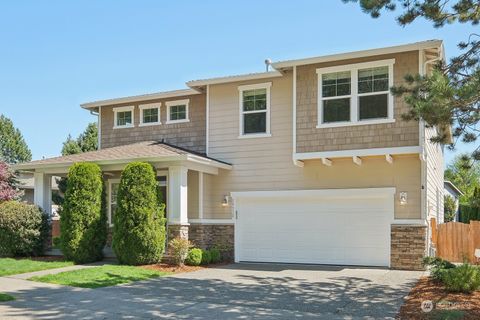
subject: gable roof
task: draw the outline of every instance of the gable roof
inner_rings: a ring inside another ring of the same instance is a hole
[[[445,180],[444,183],[444,187],[452,191],[458,195],[456,196],[462,196],[465,194],[457,188],[451,181]]]

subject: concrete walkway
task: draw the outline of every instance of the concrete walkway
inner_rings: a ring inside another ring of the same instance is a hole
[[[124,285],[95,289],[74,288],[28,281],[16,278],[0,278],[0,291],[14,295],[18,300],[0,304],[0,319],[116,319],[129,318],[152,319],[156,318],[187,319],[291,319],[299,318],[316,319],[393,319],[402,303],[405,296],[423,272],[396,271],[383,269],[323,266],[307,266],[252,264],[236,264],[223,267],[208,269]]]

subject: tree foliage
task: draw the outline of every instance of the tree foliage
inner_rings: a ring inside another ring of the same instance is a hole
[[[161,260],[164,251],[165,241],[165,231],[164,204],[159,203],[158,198],[158,190],[156,176],[154,169],[150,164],[141,162],[132,162],[126,166],[121,176],[117,199],[117,207],[114,215],[113,242],[113,249],[120,263],[125,264],[135,265],[156,263]]]
[[[82,133],[75,139],[73,139],[70,134],[66,140],[63,144],[62,151],[61,150],[62,155],[68,155],[97,150],[98,148],[98,129],[96,123],[90,123]]]
[[[6,162],[0,161],[0,203],[4,201],[15,200],[19,199],[23,193],[16,187],[17,182],[14,171],[12,170]]]
[[[444,197],[444,222],[449,222],[454,221],[455,216],[457,207],[456,206],[455,200],[452,196],[446,195]]]
[[[438,62],[433,73],[425,76],[417,75],[406,75],[407,86],[392,87],[392,92],[398,96],[404,96],[411,110],[403,116],[405,120],[417,119],[424,119],[428,125],[437,126],[442,129],[453,126],[453,132],[454,141],[449,147],[453,148],[458,141],[469,143],[476,141],[480,135],[477,125],[480,119],[480,36],[476,34],[471,34],[459,39],[458,47],[462,52],[457,56],[453,57],[447,62],[442,61]],[[480,1],[468,0],[443,1],[435,0],[342,0],[346,2],[358,2],[363,11],[375,18],[379,17],[383,11],[393,11],[400,8],[401,12],[397,17],[397,22],[402,26],[408,25],[417,19],[423,18],[432,23],[434,27],[439,28],[451,23],[463,23],[475,26],[480,23]],[[443,143],[450,142],[444,130],[440,130],[440,134],[431,140]],[[472,154],[475,159],[480,159],[480,151],[478,147]]]
[[[10,164],[14,164],[16,163],[30,161],[32,157],[31,152],[26,143],[19,129],[14,127],[13,122],[8,118],[3,115],[0,115],[0,159]]]
[[[480,184],[480,164],[471,160],[467,154],[463,154],[457,156],[447,167],[444,174],[445,179],[450,181],[462,191],[464,195],[460,197],[460,203],[465,204],[470,204],[473,198],[475,190]]]
[[[101,260],[103,256],[102,251],[106,243],[107,230],[106,221],[106,214],[104,198],[104,187],[101,170],[98,165],[90,163],[77,163],[70,167],[68,174],[67,187],[60,220],[61,230],[60,246],[65,257],[78,263],[83,263]]]

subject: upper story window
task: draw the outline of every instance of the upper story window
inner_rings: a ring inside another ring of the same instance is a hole
[[[393,113],[393,97],[388,89],[393,85],[393,69],[394,59],[317,69],[318,79],[318,123],[317,128],[382,123],[394,122]]]
[[[261,84],[247,85],[239,87],[240,107],[240,138],[259,137],[263,137],[270,136],[270,91],[271,83],[263,83]]]
[[[157,104],[147,104],[141,105],[139,106],[140,112],[140,126],[154,125],[161,124],[160,119],[160,110],[161,104],[159,103],[155,103]]]
[[[123,107],[113,108],[114,114],[114,128],[129,128],[134,126],[134,106],[125,106],[127,107]]]
[[[189,117],[188,113],[189,105],[189,99],[184,99],[186,100],[182,100],[172,101],[166,102],[167,110],[167,124],[172,123],[190,122],[189,121]]]

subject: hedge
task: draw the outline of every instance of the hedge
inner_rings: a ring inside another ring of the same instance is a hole
[[[471,219],[472,220],[480,220],[480,208],[467,205],[460,205],[459,208],[459,221],[463,223],[469,223]]]
[[[14,257],[17,256],[33,256],[43,254],[44,247],[48,234],[48,216],[37,206],[15,201],[6,201],[0,203],[0,256]]]
[[[151,164],[140,162],[132,162],[126,166],[121,176],[117,199],[117,208],[114,216],[113,239],[113,248],[119,262],[123,264],[136,265],[158,263],[161,259],[164,251],[165,243],[165,230],[164,205],[159,202],[158,190],[155,171]]]
[[[101,260],[103,257],[103,249],[106,243],[107,235],[107,222],[105,204],[105,190],[101,171],[98,165],[90,163],[77,163],[70,168],[68,174],[67,186],[64,198],[60,220],[61,231],[60,240],[60,246],[63,253],[66,258],[77,263],[86,263]]]

